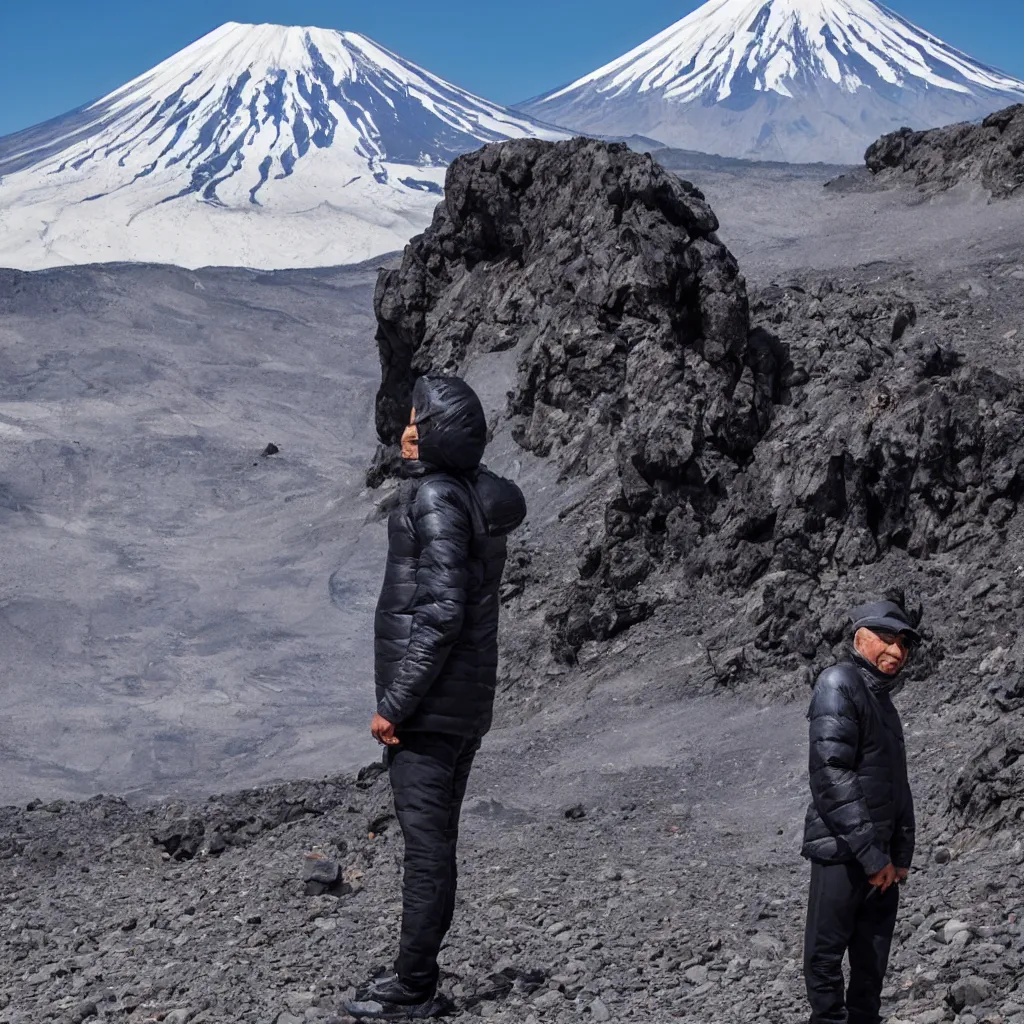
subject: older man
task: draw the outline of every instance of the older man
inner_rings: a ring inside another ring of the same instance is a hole
[[[823,672],[815,684],[810,710],[810,786],[812,798],[806,817],[803,855],[811,861],[811,879],[805,938],[805,977],[813,1024],[880,1024],[881,993],[899,904],[898,886],[906,879],[914,855],[915,821],[901,720],[891,698],[911,651],[921,641],[915,625],[899,604],[885,600],[853,609],[852,647],[849,658]],[[851,976],[844,993],[842,962],[848,952]]]

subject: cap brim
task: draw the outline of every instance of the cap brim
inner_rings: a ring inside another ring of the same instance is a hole
[[[898,619],[886,617],[878,617],[860,620],[854,623],[855,630],[864,628],[897,634],[907,637],[913,644],[918,645],[922,642],[922,637],[914,628]]]

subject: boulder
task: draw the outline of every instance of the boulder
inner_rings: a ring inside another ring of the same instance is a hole
[[[458,373],[472,355],[514,349],[518,369],[506,412],[516,442],[538,456],[555,458],[564,477],[592,474],[612,458],[619,482],[604,510],[603,526],[582,558],[580,576],[549,620],[570,659],[587,639],[608,639],[649,615],[657,600],[640,589],[667,553],[671,539],[711,516],[720,494],[749,458],[769,424],[776,381],[776,352],[766,332],[751,332],[745,283],[733,256],[717,237],[718,220],[700,191],[624,145],[577,139],[563,144],[524,140],[485,147],[454,162],[431,227],[408,245],[400,266],[382,272],[374,299],[383,377],[377,400],[377,427],[382,446],[369,476],[377,484],[392,469],[415,378],[428,369]]]

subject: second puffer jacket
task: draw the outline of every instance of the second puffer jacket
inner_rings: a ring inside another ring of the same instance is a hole
[[[375,682],[379,713],[402,731],[424,731],[479,737],[490,728],[497,673],[497,644],[501,579],[506,559],[506,535],[523,520],[526,506],[516,485],[490,474],[479,465],[487,432],[483,411],[472,389],[459,379],[427,376],[418,381],[413,393],[421,459],[406,468],[415,478],[404,485],[399,504],[389,519],[387,568],[375,616]]]
[[[806,815],[803,856],[826,864],[857,860],[870,877],[889,864],[909,868],[914,854],[915,834],[914,806],[908,779],[904,738],[900,718],[889,694],[894,682],[854,655],[854,659],[828,669],[816,681],[810,709],[810,784],[812,799]]]

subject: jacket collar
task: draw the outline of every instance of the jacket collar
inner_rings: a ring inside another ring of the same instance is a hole
[[[459,471],[442,468],[426,461],[401,459],[399,465],[399,474],[406,479],[418,480],[431,475],[441,474],[474,481],[479,477],[479,470]]]
[[[399,465],[399,472],[402,477],[408,479],[419,479],[433,473],[438,472],[437,468],[429,463],[418,460],[401,459]]]
[[[868,687],[873,693],[891,695],[901,689],[903,685],[900,676],[905,668],[895,675],[884,674],[868,661],[851,645],[850,658]]]

